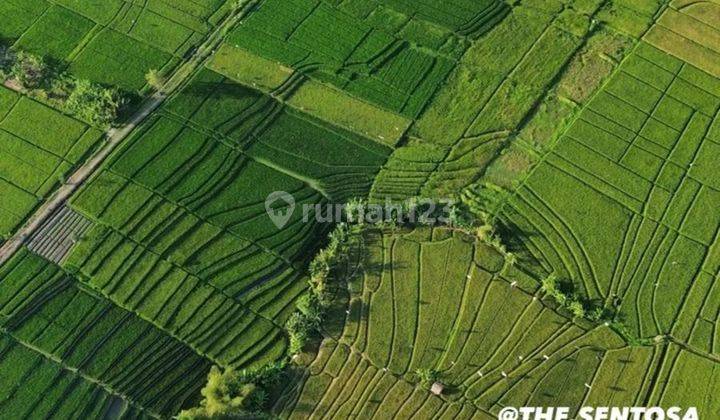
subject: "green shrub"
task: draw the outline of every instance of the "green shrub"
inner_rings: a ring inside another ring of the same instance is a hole
[[[24,88],[31,89],[36,89],[48,85],[50,73],[47,65],[42,58],[36,56],[22,51],[17,51],[12,59],[13,63],[10,69],[10,74],[13,78],[18,80]]]
[[[307,320],[301,312],[294,312],[288,319],[286,323],[286,330],[290,336],[291,344],[291,353],[295,353],[300,350],[313,331],[314,329],[314,322]]]
[[[424,368],[420,368],[415,371],[415,374],[421,386],[426,389],[430,389],[433,383],[437,381],[438,374],[435,370]]]
[[[85,80],[75,80],[74,85],[65,103],[65,108],[79,118],[98,126],[105,126],[109,125],[117,118],[118,112],[124,102],[118,90],[105,88]]]
[[[182,419],[199,419],[220,418],[255,417],[265,409],[268,398],[266,389],[277,384],[281,377],[284,364],[274,363],[252,371],[227,369],[223,372],[219,367],[213,366],[208,375],[207,383],[201,391],[203,398],[198,407],[182,411],[178,417]]]
[[[585,309],[583,305],[580,301],[576,299],[571,299],[567,305],[567,308],[575,318],[584,318],[586,315]]]
[[[144,76],[149,86],[158,91],[161,89],[165,82],[165,80],[161,73],[156,69],[152,69]]]

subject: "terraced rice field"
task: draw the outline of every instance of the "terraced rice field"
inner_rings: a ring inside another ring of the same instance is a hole
[[[62,114],[54,109],[0,86],[0,149],[2,156],[0,163],[0,188],[3,198],[0,208],[0,235],[6,237],[15,230],[48,195],[60,184],[73,168],[83,161],[89,152],[99,144],[102,133],[82,122]]]
[[[297,418],[334,418],[388,416],[429,418],[434,417],[492,418],[499,408],[521,401],[527,406],[548,405],[580,406],[589,391],[583,384],[591,383],[611,354],[625,348],[623,340],[608,328],[580,325],[560,315],[534,294],[532,279],[516,269],[503,272],[504,258],[495,250],[470,238],[438,230],[423,229],[401,235],[368,233],[366,259],[358,264],[358,271],[347,287],[350,310],[342,331],[325,339],[317,355],[305,370],[294,372],[298,380],[286,393],[295,397],[282,400],[276,408],[279,414]],[[440,398],[417,386],[413,375],[419,368],[437,371],[438,379],[450,390]]]
[[[314,418],[496,418],[504,407],[566,406],[574,416],[582,406],[695,406],[703,419],[719,413],[720,365],[720,185],[717,175],[720,151],[720,2],[677,0],[252,0],[239,2],[220,0],[5,0],[0,11],[0,163],[0,279],[0,418],[166,418],[198,412],[297,419]],[[16,83],[32,69],[5,68],[6,46],[43,57],[67,74],[134,94],[135,123],[104,133],[45,104],[64,91],[51,84],[35,97]],[[460,200],[454,211],[472,220],[471,226],[367,225],[343,228],[309,213],[358,199],[373,203],[420,198]],[[75,169],[86,167],[90,173],[62,200],[52,196]],[[296,203],[273,207],[265,200],[279,190],[291,194]],[[55,204],[32,230],[26,224],[46,201]],[[269,210],[287,212],[287,223],[277,224]],[[241,386],[222,384],[240,374]],[[276,382],[262,377],[279,368]]]
[[[652,44],[716,77],[720,77],[720,65],[718,65],[718,53],[717,40],[720,35],[720,21],[717,15],[717,4],[712,2],[692,2],[685,0],[675,0],[670,3],[670,7],[665,11],[658,21],[658,25],[654,26],[648,34],[647,39]]]
[[[71,71],[79,77],[101,83],[115,85],[127,90],[137,90],[145,85],[145,74],[151,69],[171,68],[219,22],[229,10],[230,2],[222,0],[180,1],[129,1],[119,0],[84,2],[77,0],[45,0],[29,2],[22,0],[8,0],[0,8],[0,16],[3,20],[0,38],[14,40],[17,47],[67,63]]]
[[[718,110],[720,106],[718,81],[689,64],[664,54],[648,44],[641,43],[623,63],[619,70],[590,103],[556,146],[508,201],[504,218],[532,238],[526,241],[527,247],[545,262],[547,271],[555,271],[576,281],[588,296],[608,302],[617,301],[621,315],[638,336],[649,337],[673,332],[688,340],[702,306],[707,296],[717,271],[716,240],[720,221],[715,210],[716,184],[712,175]],[[582,202],[569,198],[578,193],[584,197]]]
[[[239,85],[211,71],[202,71],[112,157],[103,171],[72,201],[72,208],[97,224],[65,260],[64,265],[106,296],[177,335],[215,361],[236,367],[257,366],[283,357],[288,343],[283,325],[294,308],[293,303],[307,287],[303,265],[328,227],[311,220],[306,224],[299,210],[283,229],[278,230],[265,213],[264,198],[276,190],[292,192],[298,203],[316,205],[366,194],[389,149],[348,131],[329,126],[285,106],[282,102],[260,92]],[[190,328],[174,324],[171,308],[192,308]],[[301,140],[311,135],[316,144],[309,148]],[[196,328],[206,328],[201,335]]]
[[[52,264],[24,250],[5,265],[0,274],[2,293],[1,324],[3,347],[3,367],[9,369],[2,379],[11,384],[23,377],[21,388],[34,389],[34,393],[12,391],[13,387],[6,387],[8,394],[3,400],[3,412],[9,415],[52,413],[61,417],[60,410],[69,415],[77,410],[115,410],[117,415],[126,409],[130,413],[144,410],[153,415],[174,413],[189,400],[195,399],[210,364],[208,359],[198,355],[189,347],[135,315],[83,288],[71,277]],[[105,389],[113,389],[110,395]],[[36,404],[30,402],[34,396]],[[135,400],[138,405],[128,403]]]
[[[715,362],[680,345],[629,346],[608,326],[579,323],[559,314],[550,299],[544,299],[534,278],[519,269],[503,269],[503,257],[490,247],[466,237],[427,229],[401,234],[370,232],[367,237],[365,258],[351,268],[355,275],[338,295],[351,309],[338,313],[318,351],[292,371],[295,381],[286,386],[274,409],[280,417],[299,418],[395,417],[404,418],[494,418],[504,406],[568,406],[575,410],[582,406],[693,406],[710,413],[717,409],[712,393],[717,381]],[[440,397],[417,385],[417,370],[430,368],[446,389]],[[702,379],[690,379],[692,372],[703,372]]]
[[[406,147],[397,149],[386,168],[377,178],[372,195],[379,200],[389,197],[398,199],[418,195],[450,194],[478,180],[496,157],[532,118],[541,104],[551,101],[554,108],[566,113],[567,101],[558,103],[556,87],[564,85],[573,90],[581,88],[593,90],[612,69],[596,64],[600,56],[613,57],[626,41],[613,27],[621,25],[613,20],[599,30],[594,23],[605,7],[599,2],[591,2],[565,7],[558,2],[528,2],[513,8],[513,12],[467,49],[441,91],[435,96],[410,130],[411,137]],[[566,69],[575,69],[577,78]]]
[[[462,53],[467,37],[477,37],[507,13],[507,6],[502,2],[491,0],[477,2],[457,1],[446,9],[456,12],[440,15],[431,13],[436,8],[430,3],[355,1],[336,1],[332,2],[300,0],[286,1],[272,0],[266,2],[229,36],[227,42],[269,59],[277,61],[320,80],[327,81],[359,97],[411,118],[417,116]],[[344,27],[341,36],[331,28],[338,26]]]

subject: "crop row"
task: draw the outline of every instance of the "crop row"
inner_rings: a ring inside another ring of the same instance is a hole
[[[540,103],[563,75],[570,62],[578,53],[590,33],[588,17],[573,10],[555,11],[524,5],[515,8],[511,14],[470,47],[448,78],[446,85],[436,96],[411,130],[411,134],[430,142],[444,149],[443,161],[424,182],[420,189],[426,194],[430,192],[448,194],[463,188],[481,176],[508,142],[508,134],[521,128],[536,112]]]
[[[67,207],[64,206],[54,212],[50,218],[36,231],[27,243],[28,249],[41,256],[53,262],[58,263],[65,257],[72,247],[92,225],[91,221],[74,212]]]
[[[453,67],[453,59],[433,55],[398,39],[327,3],[317,0],[296,0],[285,2],[272,0],[264,3],[262,8],[254,12],[229,35],[228,43],[303,71],[303,65],[313,64],[306,72],[319,80],[331,83],[373,103],[411,118],[417,116]],[[336,31],[340,26],[344,30]]]
[[[585,328],[564,318],[528,292],[536,290],[535,281],[519,270],[503,270],[503,258],[492,248],[440,230],[423,229],[399,235],[368,233],[361,273],[349,282],[348,314],[344,316],[344,331],[339,338],[324,341],[314,361],[308,366],[306,375],[301,375],[286,388],[289,397],[279,403],[275,410],[288,417],[389,416],[477,415],[482,418],[507,405],[516,406],[526,402],[540,406],[550,404],[550,395],[569,407],[579,407],[589,391],[585,384],[590,384],[608,349],[623,347],[622,341],[605,327]],[[437,380],[454,391],[439,398],[417,385],[416,373],[423,368],[435,372]]]
[[[316,354],[293,369],[274,411],[283,418],[381,417],[488,418],[505,406],[547,406],[560,403],[574,410],[581,406],[610,401],[621,406],[649,400],[658,405],[675,404],[678,400],[703,412],[713,412],[715,405],[705,384],[718,382],[716,361],[665,342],[643,347],[629,347],[605,326],[587,327],[560,316],[538,293],[536,279],[515,268],[503,268],[503,258],[493,249],[438,230],[423,229],[399,234],[368,232],[359,269],[362,274],[349,279],[347,296],[338,298],[347,304],[347,314],[335,314],[344,324],[343,333],[325,338]],[[417,368],[427,369],[451,391],[436,397],[418,383]],[[690,381],[689,376],[698,369],[704,373],[702,382]],[[705,307],[703,317],[717,317],[717,307]],[[669,296],[657,298],[665,303]]]
[[[181,207],[142,187],[107,171],[101,175],[74,201],[74,205],[96,219],[166,259],[174,264],[211,283],[226,293],[239,299],[262,279],[267,279],[291,268],[286,260],[253,243],[197,217]]]
[[[201,40],[204,34],[211,30],[228,11],[229,3],[223,0],[210,0],[199,2],[186,0],[170,3],[158,1],[149,1],[141,5],[134,2],[116,1],[100,2],[89,5],[72,0],[42,0],[31,4],[18,0],[10,0],[0,5],[0,11],[4,24],[0,34],[3,39],[11,40],[19,48],[69,64],[72,73],[79,77],[102,83],[115,85],[128,90],[137,90],[145,85],[145,74],[151,69],[160,69],[167,65],[174,65],[177,58],[182,56]]]
[[[527,251],[541,261],[544,270],[572,280],[583,294],[612,306],[634,334],[645,338],[673,331],[685,340],[716,322],[714,315],[706,319],[699,314],[703,307],[715,307],[716,299],[704,304],[709,288],[703,278],[716,273],[715,246],[720,220],[713,209],[720,200],[720,190],[707,174],[713,166],[710,154],[715,149],[716,115],[720,106],[720,84],[705,73],[645,43],[641,43],[567,131],[565,135],[508,202],[503,219],[519,233]],[[712,347],[713,340],[705,335],[703,348]]]
[[[647,33],[647,41],[670,54],[680,58],[710,74],[716,77],[720,77],[720,67],[717,62],[720,57],[717,46],[717,38],[720,33],[718,22],[710,17],[717,14],[719,6],[713,3],[704,3],[694,4],[687,2],[673,2],[658,19],[658,24],[653,26]]]
[[[101,133],[81,122],[26,97],[19,95],[4,87],[0,87],[0,151],[3,157],[0,167],[0,185],[6,198],[0,207],[3,214],[0,230],[0,234],[5,235],[11,232],[30,212],[40,201],[46,197],[100,140]]]
[[[79,287],[71,277],[39,257],[23,250],[3,267],[0,280],[3,298],[1,312],[3,330],[17,340],[54,357],[85,375],[93,378],[153,412],[171,414],[196,399],[202,379],[209,369],[209,361],[197,355],[188,347],[167,335],[149,323],[103,299]]]
[[[5,414],[14,418],[32,417],[55,418],[59,419],[76,417],[85,418],[92,418],[108,416],[125,416],[133,418],[151,418],[150,414],[135,404],[131,404],[120,396],[110,393],[100,385],[94,383],[37,352],[20,344],[4,333],[0,339],[0,383],[3,389],[0,407]]]
[[[212,285],[186,272],[159,256],[113,231],[96,227],[68,258],[64,265],[89,285],[120,305],[138,314],[215,361],[224,365],[244,366],[274,359],[282,355],[286,344],[283,331],[270,321],[257,315]]]

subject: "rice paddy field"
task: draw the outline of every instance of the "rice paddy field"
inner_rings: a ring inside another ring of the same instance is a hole
[[[24,50],[46,56],[65,64],[76,76],[100,83],[114,85],[130,91],[140,89],[146,84],[144,76],[151,69],[160,70],[176,66],[181,58],[220,22],[229,9],[230,3],[223,0],[179,1],[170,2],[159,0],[138,1],[112,0],[107,1],[53,0],[28,1],[22,0],[10,0],[0,5],[0,16],[3,20],[0,39],[13,41],[13,45]]]
[[[720,416],[720,159],[720,3],[716,0],[178,0],[4,0],[0,5],[0,328],[0,418],[171,418],[494,419],[507,407],[568,407],[572,418],[583,407],[694,407],[703,420]],[[19,74],[32,77],[32,69],[5,66],[7,51],[33,53],[67,75],[132,94],[136,100],[123,118],[106,132],[51,106],[62,92],[49,87],[40,98],[18,87]],[[345,203],[397,203],[416,198],[456,200],[469,224],[428,226],[391,223],[348,227],[307,212]],[[267,198],[286,191],[295,201],[271,205]],[[238,377],[241,384],[222,385],[218,372]],[[74,185],[67,177],[84,168],[91,172]],[[46,202],[55,206],[42,216]]]
[[[0,163],[0,187],[3,199],[0,205],[0,236],[6,239],[63,180],[100,142],[103,134],[98,130],[41,103],[18,94],[11,90],[0,86],[0,148],[2,152]]]

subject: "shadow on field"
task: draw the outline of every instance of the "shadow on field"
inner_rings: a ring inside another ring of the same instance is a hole
[[[527,246],[526,247],[526,242],[530,241],[532,238],[541,236],[538,232],[526,230],[511,222],[507,221],[498,225],[496,231],[509,251],[516,255],[520,263],[533,264],[537,262]]]

